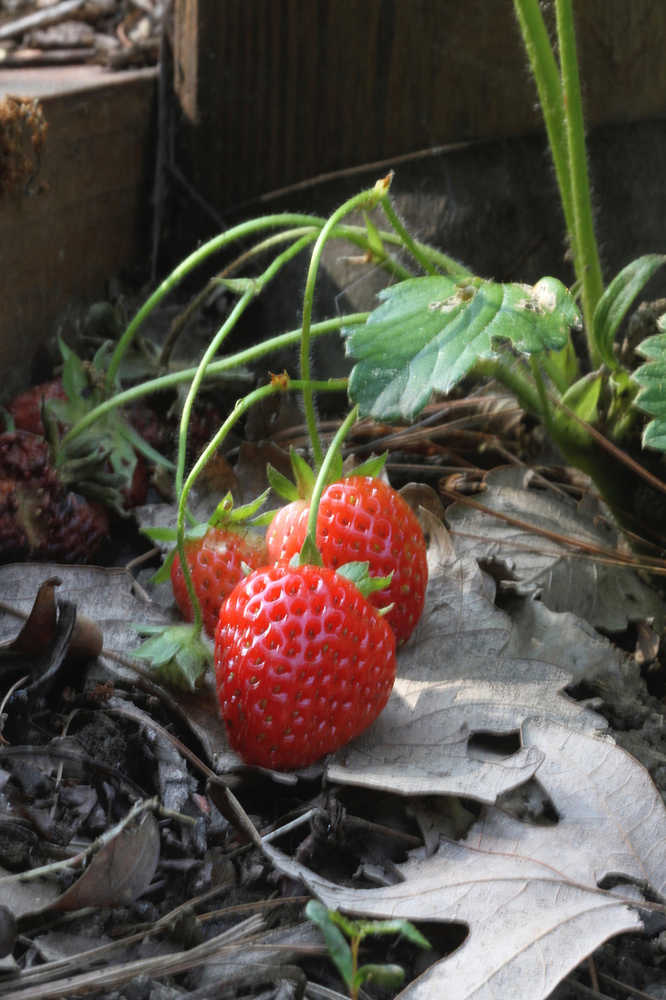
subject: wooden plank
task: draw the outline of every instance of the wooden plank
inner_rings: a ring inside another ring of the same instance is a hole
[[[136,264],[147,251],[153,160],[153,117],[156,73],[153,69],[111,74],[92,68],[76,67],[76,72],[31,71],[0,75],[0,90],[39,97],[49,129],[37,183],[0,198],[0,370],[8,374],[0,390],[3,399],[28,380],[32,363],[42,343],[53,334],[56,318],[70,303],[92,301],[105,295],[108,280]]]
[[[221,212],[263,193],[322,173],[458,141],[521,135],[541,126],[511,3],[507,0],[321,0],[175,0],[175,85],[188,119],[183,125],[184,167],[199,193]],[[666,69],[661,42],[666,33],[666,5],[644,0],[587,0],[579,5],[578,29],[589,126],[663,116],[666,106]]]

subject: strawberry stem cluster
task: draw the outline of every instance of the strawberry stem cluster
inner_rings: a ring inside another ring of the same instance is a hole
[[[65,430],[62,444],[71,448],[94,427],[124,407],[154,393],[184,385],[174,469],[176,508],[175,527],[147,531],[155,541],[175,543],[157,577],[170,579],[183,593],[177,602],[188,622],[164,628],[139,627],[147,639],[136,652],[171,683],[194,689],[212,660],[203,632],[212,633],[211,617],[229,606],[232,594],[244,587],[248,614],[271,595],[276,584],[303,588],[305,604],[296,603],[294,614],[312,603],[324,629],[340,626],[341,636],[316,636],[319,626],[309,625],[306,635],[295,622],[286,631],[274,621],[268,629],[276,645],[266,664],[284,651],[295,686],[303,703],[296,714],[309,731],[311,743],[334,750],[345,733],[360,731],[384,706],[395,676],[395,636],[388,616],[395,602],[394,579],[408,592],[400,562],[404,551],[416,562],[421,600],[425,586],[425,544],[420,533],[420,554],[393,532],[383,499],[376,492],[382,460],[370,461],[343,477],[341,447],[358,416],[358,407],[351,406],[325,453],[321,441],[314,402],[317,392],[347,392],[347,378],[312,380],[310,365],[311,338],[366,322],[367,312],[318,323],[311,322],[314,296],[324,248],[330,239],[344,239],[358,247],[365,261],[381,266],[395,279],[404,280],[411,274],[390,252],[401,247],[429,274],[445,271],[460,277],[468,272],[442,254],[410,237],[388,200],[391,174],[338,207],[329,218],[290,213],[273,214],[235,226],[190,254],[156,289],[132,319],[107,359],[98,396]],[[256,514],[265,497],[233,512],[225,497],[205,524],[195,524],[188,505],[193,486],[231,431],[257,403],[286,392],[298,392],[302,399],[313,464],[311,470],[300,456],[291,458],[297,481],[296,490],[307,509],[307,526],[292,565],[278,561],[270,579],[258,576],[270,559],[263,542],[257,545],[257,532],[272,516]],[[121,387],[118,373],[147,316],[189,273],[214,254],[262,233],[255,245],[243,250],[214,278],[237,298],[195,367],[150,378],[128,388]],[[188,469],[188,439],[195,403],[208,380],[299,342],[299,378],[278,374],[239,399]],[[312,248],[306,277],[301,328],[225,357],[219,357],[227,338],[249,306],[289,262],[308,248]],[[343,483],[348,511],[341,519],[357,532],[353,543],[335,534],[336,553],[321,548],[322,531],[330,533],[320,518],[322,497],[337,483]],[[243,701],[235,687],[228,696],[229,705],[243,705],[235,726],[255,733],[246,716],[263,710],[282,688],[278,680],[252,703]],[[297,766],[302,751],[286,755],[272,742],[268,756],[242,742],[235,744],[245,757],[272,767]],[[329,739],[317,742],[313,731],[349,702],[365,721],[360,728],[350,717]],[[306,695],[309,657],[318,663],[319,676],[327,678],[328,703],[323,704],[321,690],[311,702]],[[373,710],[361,706],[348,688],[374,692],[372,672],[382,676],[381,697],[368,694]],[[237,274],[243,265],[275,252],[260,274],[248,277]],[[381,231],[369,216],[376,209],[381,208],[390,228]],[[243,663],[223,668],[232,675],[245,674],[249,652],[242,652]],[[348,611],[328,607],[319,593],[333,594]],[[233,649],[238,622],[227,622],[226,645]],[[362,212],[365,225],[351,225],[343,221],[353,212]],[[231,592],[217,594],[221,577],[230,582]],[[350,676],[341,676],[337,658],[349,664]],[[259,648],[265,636],[256,639],[253,655],[264,663]],[[410,615],[410,631],[423,603]],[[251,630],[246,620],[242,648]],[[204,615],[200,585],[206,587]],[[291,608],[292,596],[285,591],[284,600]],[[377,662],[376,649],[383,649],[382,662]],[[216,661],[226,660],[216,647]],[[367,635],[376,636],[370,650]],[[381,569],[376,553],[383,551]],[[401,507],[397,519],[406,518]]]

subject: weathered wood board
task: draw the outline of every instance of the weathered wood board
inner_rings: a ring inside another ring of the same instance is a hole
[[[135,266],[149,248],[152,171],[154,164],[154,114],[156,70],[151,69],[113,74],[96,67],[74,67],[66,69],[0,71],[0,98],[5,94],[39,99],[48,128],[38,175],[0,198],[0,342],[1,399],[26,382],[39,345],[53,333],[56,319],[67,304],[104,297],[107,280]]]

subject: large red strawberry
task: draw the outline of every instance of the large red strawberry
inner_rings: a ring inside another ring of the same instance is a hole
[[[375,477],[354,475],[330,484],[322,494],[317,519],[316,542],[324,565],[334,569],[350,561],[368,561],[370,574],[374,576],[392,576],[390,585],[384,590],[372,594],[369,599],[378,608],[393,604],[386,618],[394,630],[398,644],[405,642],[419,620],[423,609],[428,576],[426,546],[418,519],[404,499],[389,485]],[[288,560],[301,549],[305,538],[309,507],[304,500],[296,500],[279,510],[267,532],[267,547],[271,561]]]
[[[87,562],[97,550],[109,531],[108,516],[101,505],[87,500],[69,489],[52,464],[49,446],[42,437],[21,431],[0,433],[0,562],[27,557],[72,562]]]
[[[215,662],[218,696],[231,745],[247,763],[279,770],[303,767],[342,747],[371,724],[387,703],[396,676],[395,636],[386,622],[352,581],[328,568],[305,565],[291,567],[284,563],[255,571],[237,585],[221,609],[215,637]]]
[[[263,537],[255,533],[238,531],[219,527],[209,527],[204,537],[187,539],[185,543],[186,556],[194,588],[201,605],[204,629],[210,637],[214,636],[221,605],[234,588],[246,574],[245,566],[254,569],[267,564],[267,552]],[[171,568],[171,581],[175,601],[185,621],[193,621],[193,612],[179,556],[176,552]]]

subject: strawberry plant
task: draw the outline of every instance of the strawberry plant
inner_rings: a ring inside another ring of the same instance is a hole
[[[372,982],[387,988],[399,986],[404,978],[404,969],[394,964],[383,964],[367,963],[359,966],[359,951],[363,941],[370,936],[401,935],[411,943],[425,949],[432,947],[427,940],[410,921],[401,918],[386,920],[352,920],[336,910],[328,909],[318,901],[312,900],[306,905],[305,914],[321,930],[330,956],[349,990],[350,1000],[357,1000],[362,984]]]
[[[328,218],[292,213],[268,215],[236,225],[195,250],[153,292],[113,347],[105,367],[103,393],[62,436],[63,447],[74,447],[99,422],[113,424],[113,412],[149,394],[179,387],[184,392],[174,479],[178,508],[174,537],[193,621],[147,640],[139,653],[180,683],[194,687],[210,662],[210,650],[200,639],[205,618],[187,562],[188,495],[206,463],[249,409],[273,394],[295,391],[301,394],[314,469],[295,468],[302,481],[287,489],[286,499],[297,505],[279,513],[268,535],[269,546],[278,558],[298,549],[300,563],[333,565],[347,559],[368,561],[371,572],[394,574],[380,600],[391,600],[398,641],[406,639],[418,616],[424,579],[422,550],[417,546],[407,558],[418,569],[405,583],[402,564],[372,563],[377,541],[370,530],[357,533],[342,557],[329,555],[329,542],[336,546],[337,528],[324,537],[331,484],[343,479],[335,447],[324,456],[315,404],[317,392],[346,391],[350,407],[343,429],[358,415],[385,421],[413,421],[435,393],[448,394],[466,378],[491,376],[512,391],[525,410],[539,420],[567,459],[590,475],[624,526],[637,525],[629,476],[619,476],[612,460],[632,450],[636,436],[660,458],[666,447],[666,398],[663,393],[664,334],[649,338],[639,350],[648,360],[634,373],[615,354],[614,339],[634,300],[666,259],[664,255],[650,254],[628,264],[604,287],[591,210],[571,0],[555,1],[557,49],[551,44],[538,0],[513,0],[540,98],[559,187],[576,280],[572,291],[556,278],[544,277],[533,285],[485,279],[440,251],[411,237],[390,200],[390,175],[341,204]],[[234,304],[194,368],[167,373],[121,391],[117,373],[146,316],[188,275],[211,256],[241,243],[244,247],[216,278],[234,297]],[[186,442],[195,402],[202,385],[211,378],[234,371],[289,345],[299,345],[299,377],[277,376],[240,399],[189,470]],[[323,249],[329,240],[344,240],[358,248],[367,262],[384,270],[390,279],[374,311],[312,323],[312,311]],[[309,249],[300,328],[224,357],[224,344],[243,314],[289,261]],[[313,382],[309,365],[312,337],[340,333],[353,366],[349,377]],[[241,269],[266,257],[269,262],[248,277]],[[417,604],[403,613],[399,604],[408,590]],[[582,331],[583,352],[577,355],[571,331]],[[653,476],[652,488],[665,489]],[[363,224],[348,220],[356,212]]]

